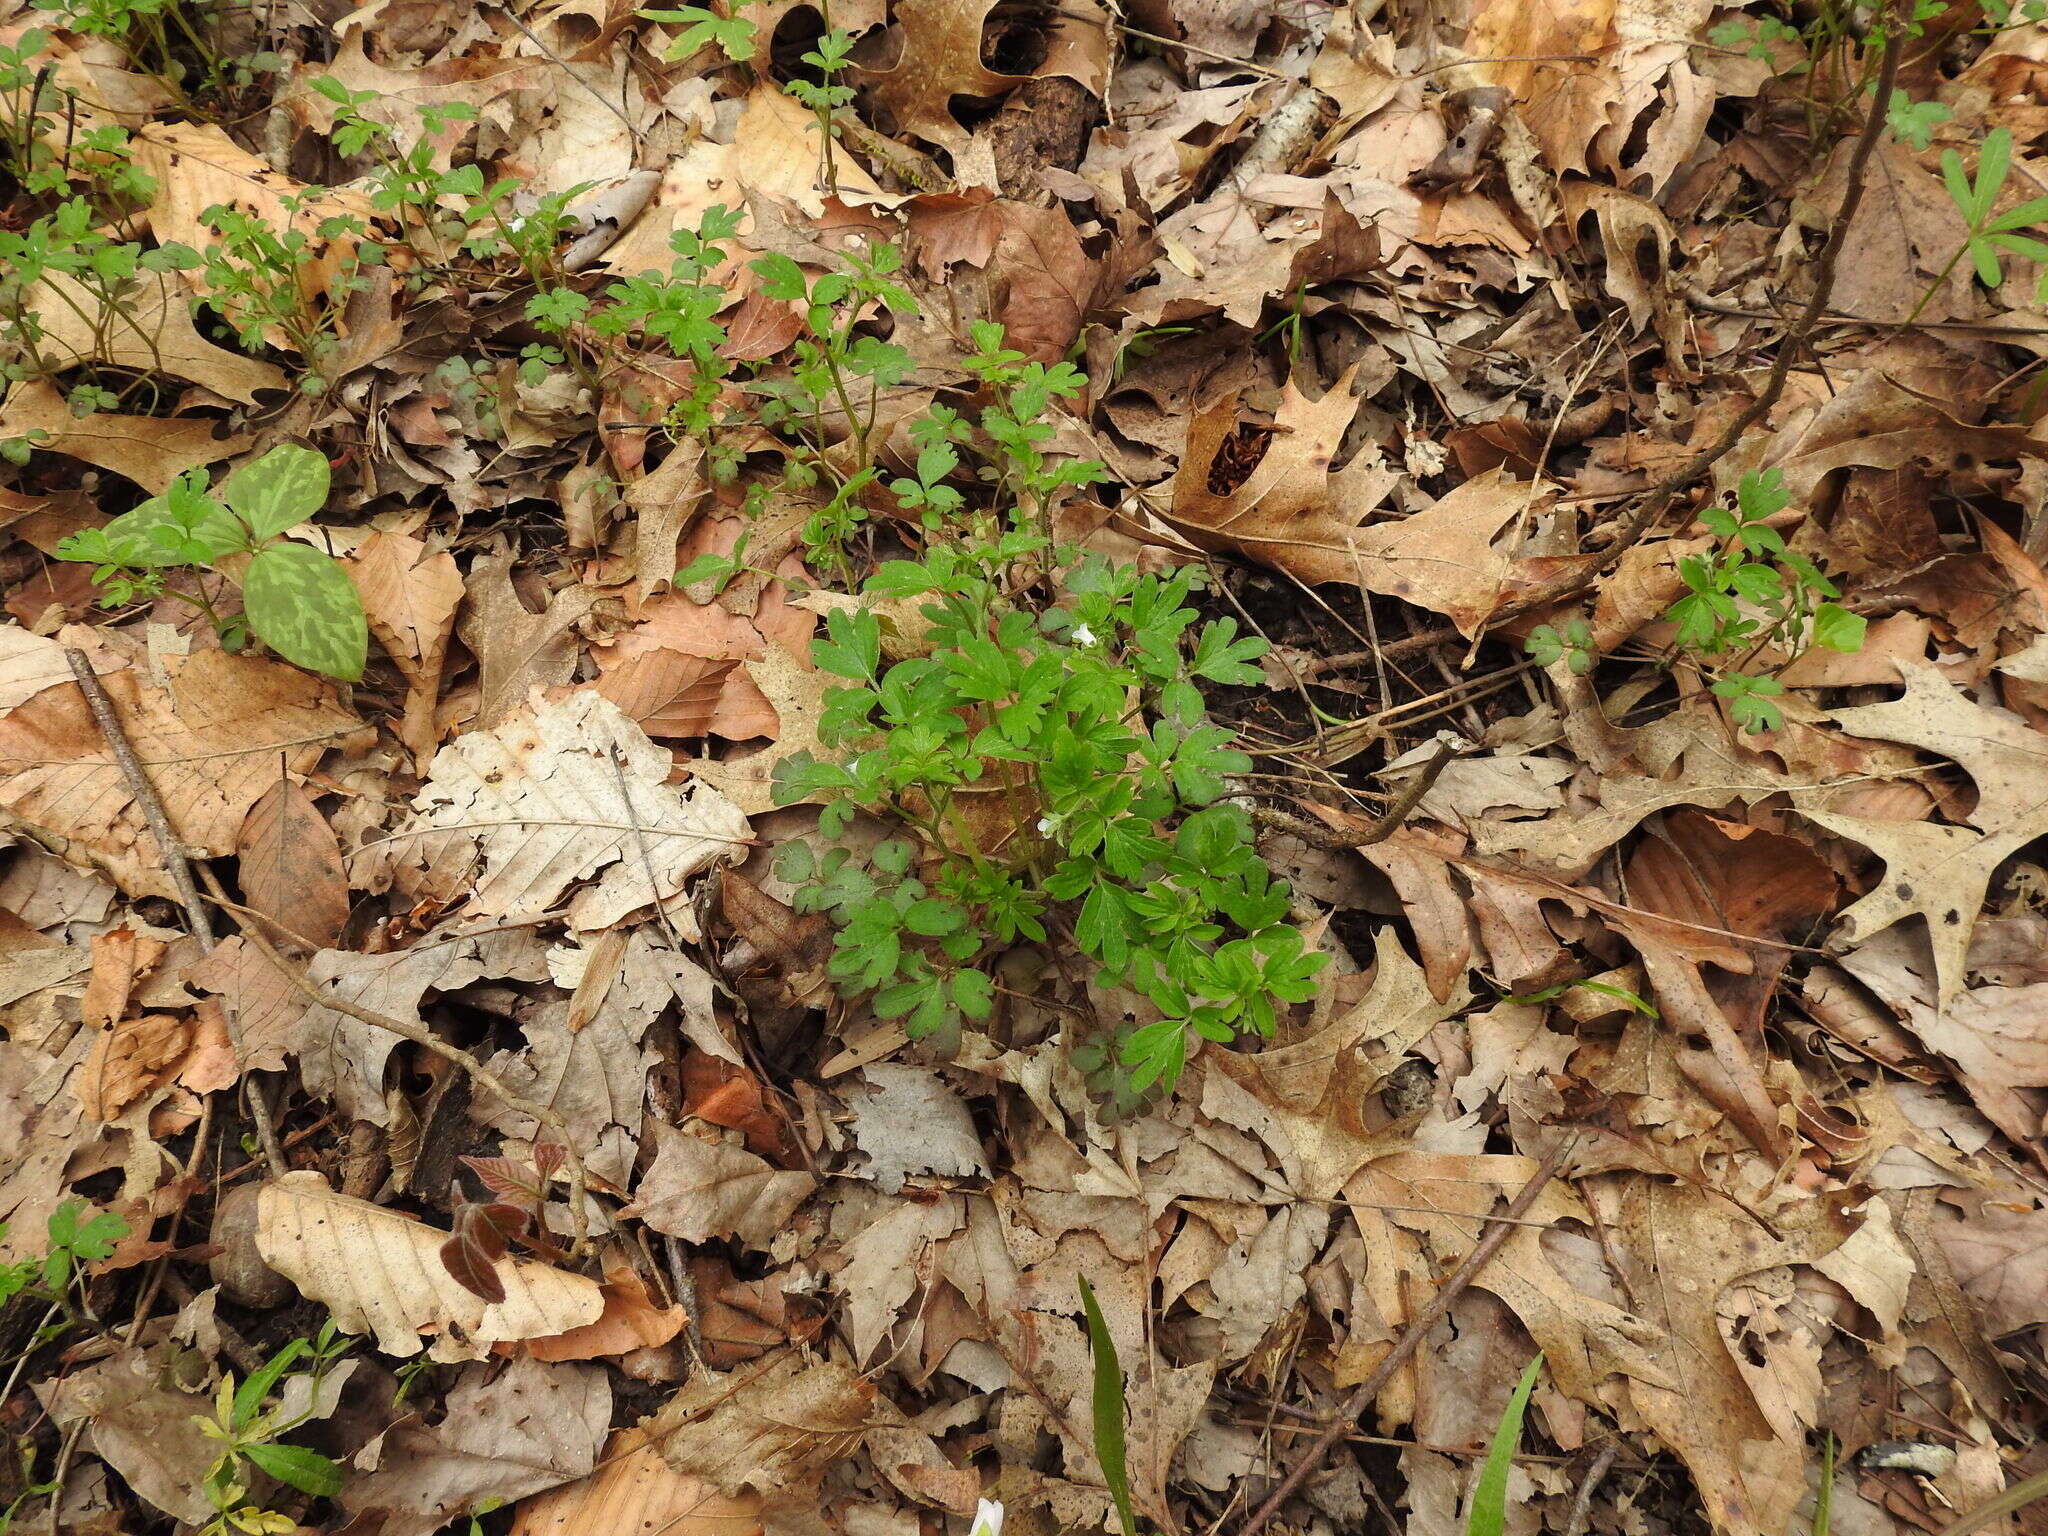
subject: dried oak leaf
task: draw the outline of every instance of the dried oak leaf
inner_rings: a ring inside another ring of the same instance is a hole
[[[1000,97],[1030,77],[993,72],[982,64],[983,30],[998,0],[900,0],[895,9],[895,28],[903,43],[893,67],[866,75],[869,97],[891,115],[899,132],[909,133],[954,150],[965,147],[969,135],[950,111],[951,98],[957,95],[982,98]]]
[[[183,472],[233,456],[254,443],[249,433],[216,438],[216,421],[202,417],[149,417],[99,413],[80,419],[71,412],[62,395],[45,379],[37,378],[17,383],[0,404],[0,439],[40,434],[38,449],[74,458],[127,478],[153,495],[162,495]]]
[[[410,896],[447,902],[468,893],[465,916],[494,920],[548,913],[572,886],[596,877],[570,904],[569,921],[581,932],[610,927],[635,910],[680,893],[686,879],[749,842],[747,815],[717,788],[697,783],[686,794],[666,784],[672,759],[610,701],[587,689],[555,702],[535,702],[494,729],[468,732],[436,754],[409,821],[395,835],[403,840],[394,864],[394,882]]]
[[[1838,948],[1851,947],[1912,914],[1924,918],[1934,949],[1937,1009],[1943,1009],[1963,992],[1968,947],[1994,870],[2009,857],[2048,831],[2048,798],[2041,793],[2048,738],[2008,715],[1975,705],[1931,666],[1901,663],[1907,691],[1898,700],[1837,710],[1827,717],[1851,735],[1903,743],[1959,763],[1977,785],[1978,797],[1965,826],[1919,821],[1882,821],[1831,810],[1838,792],[1828,785],[1794,793],[1794,805],[1810,820],[1873,851],[1887,866],[1883,883],[1842,913],[1833,941]]]
[[[165,274],[145,274],[115,309],[107,310],[74,280],[53,272],[30,292],[23,307],[39,319],[38,352],[53,372],[86,362],[99,362],[144,373],[161,372],[197,383],[227,399],[253,405],[259,392],[287,389],[289,378],[276,366],[212,344],[197,333],[184,287]],[[101,317],[96,327],[88,317]]]
[[[813,1483],[848,1452],[869,1424],[876,1388],[840,1362],[808,1358],[801,1350],[789,1349],[763,1365],[748,1365],[726,1377],[707,1373],[690,1381],[646,1427],[672,1468],[704,1479],[730,1498],[744,1498],[750,1489],[765,1494],[788,1493]]]
[[[1239,398],[1230,397],[1195,415],[1165,521],[1198,547],[1214,552],[1236,552],[1309,584],[1357,581],[1362,518],[1390,492],[1399,477],[1366,454],[1333,475],[1331,465],[1358,404],[1349,391],[1354,368],[1314,401],[1289,383],[1283,392],[1264,454],[1240,481],[1218,490],[1219,457],[1239,440]]]
[[[438,1250],[451,1234],[332,1190],[319,1173],[303,1169],[265,1184],[259,1203],[257,1246],[262,1260],[294,1283],[303,1295],[328,1307],[340,1329],[353,1333],[375,1332],[381,1352],[402,1357],[420,1353],[423,1332],[439,1333],[433,1358],[446,1361],[483,1358],[493,1344],[561,1334],[594,1323],[604,1310],[599,1283],[537,1262],[500,1258],[494,1268],[507,1300],[489,1304],[456,1281],[441,1262]]]
[[[468,594],[458,626],[463,641],[478,661],[481,687],[475,724],[493,727],[524,704],[533,686],[566,684],[575,668],[581,642],[574,627],[598,601],[599,592],[587,583],[575,582],[552,595],[545,613],[535,615],[525,607],[510,579],[515,558],[509,547],[501,547],[475,560],[467,580]]]
[[[330,219],[348,218],[365,228],[374,211],[367,197],[357,193],[322,189],[317,194],[238,145],[216,124],[148,123],[131,140],[136,164],[159,184],[150,209],[151,231],[160,242],[178,241],[202,251],[220,238],[203,216],[208,209],[222,205],[257,215],[274,229],[301,231],[308,242],[294,269],[301,292],[307,297],[343,298],[359,234],[321,232]],[[205,291],[203,270],[185,274],[196,291]]]
[[[208,649],[162,659],[166,688],[135,667],[108,673],[101,680],[139,758],[148,767],[174,831],[186,846],[213,858],[233,853],[249,810],[276,782],[280,769],[294,774],[311,768],[332,741],[360,724],[336,702],[331,684],[284,663]],[[75,863],[100,865],[126,892],[175,898],[159,849],[81,692],[74,686],[45,689],[0,720],[0,805],[51,840]]]

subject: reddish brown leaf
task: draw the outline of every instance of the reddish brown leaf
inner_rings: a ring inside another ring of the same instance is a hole
[[[237,844],[241,884],[247,903],[289,932],[319,948],[333,947],[345,926],[349,915],[348,888],[338,838],[305,789],[288,779],[281,779],[248,811]]]

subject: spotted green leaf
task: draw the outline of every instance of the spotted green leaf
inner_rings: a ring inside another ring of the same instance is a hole
[[[283,658],[307,669],[348,682],[360,679],[367,656],[367,623],[357,592],[343,568],[327,554],[308,545],[286,541],[264,548],[251,560],[244,582],[244,610],[255,633]]]
[[[273,449],[231,474],[219,491],[229,507],[246,522],[260,542],[314,516],[326,503],[330,481],[328,460],[321,454],[304,446],[284,445]]]

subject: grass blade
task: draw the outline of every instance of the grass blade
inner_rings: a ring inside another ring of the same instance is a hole
[[[1832,1496],[1835,1477],[1836,1440],[1831,1432],[1824,1432],[1821,1450],[1821,1463],[1812,1528],[1812,1536],[1830,1536]]]
[[[1513,1457],[1519,1444],[1525,1410],[1543,1364],[1540,1352],[1526,1367],[1508,1401],[1491,1442],[1468,1513],[1465,1536],[1501,1536],[1504,1527],[1506,1486]]]
[[[1078,1276],[1093,1364],[1092,1425],[1095,1451],[1118,1513],[1123,1536],[1137,1536],[1128,1475],[1124,1415],[1124,1375],[1113,1343],[1088,1280]]]

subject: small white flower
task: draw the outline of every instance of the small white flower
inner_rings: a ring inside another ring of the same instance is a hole
[[[978,1503],[977,1510],[968,1536],[1000,1536],[1004,1517],[1004,1505],[999,1501],[980,1499]]]
[[[1089,626],[1084,623],[1075,627],[1072,633],[1072,637],[1076,643],[1083,645],[1093,645],[1097,643],[1097,638]]]
[[[1042,835],[1050,835],[1056,831],[1057,825],[1055,818],[1048,816],[1037,819],[1037,830]]]

